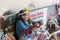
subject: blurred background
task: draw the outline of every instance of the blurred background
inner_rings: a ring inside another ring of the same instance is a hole
[[[36,8],[46,7],[45,6],[53,5],[59,2],[60,0],[0,0],[0,16],[2,16],[5,11],[10,10],[10,9],[15,11],[18,12],[22,9],[33,4],[32,3],[34,4],[36,10]]]

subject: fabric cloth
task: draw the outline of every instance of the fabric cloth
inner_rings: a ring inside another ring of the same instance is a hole
[[[45,35],[43,33],[40,38],[40,40],[43,40]]]

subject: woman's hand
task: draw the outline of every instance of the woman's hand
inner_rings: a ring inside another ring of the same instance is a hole
[[[16,40],[13,35],[12,35],[9,33],[8,33],[4,35],[3,40]]]

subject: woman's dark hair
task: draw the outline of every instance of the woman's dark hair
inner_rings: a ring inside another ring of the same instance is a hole
[[[22,9],[21,11],[18,11],[20,12],[16,14],[16,18],[15,25],[16,26],[16,23],[20,20],[23,22],[24,22],[22,16],[23,15],[18,15],[24,13]],[[18,36],[16,35],[15,34],[18,34],[16,32],[16,30],[13,31],[15,31],[14,37],[15,36],[16,39],[17,40],[18,38]],[[17,28],[15,26],[15,29]]]
[[[24,13],[25,10],[21,10],[21,11],[19,11],[19,13],[18,12],[17,19],[18,21],[21,20],[24,24],[27,24],[24,21],[22,17],[22,15],[18,15]],[[23,14],[24,15],[24,14]],[[29,20],[28,20],[29,21]]]

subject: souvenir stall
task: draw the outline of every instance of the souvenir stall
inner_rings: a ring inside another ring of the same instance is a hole
[[[32,31],[33,36],[27,40],[53,40],[54,39],[59,40],[60,36],[60,28],[59,31],[57,27],[59,27],[57,19],[57,11],[56,7],[58,6],[54,5],[50,5],[52,6],[48,6],[40,8],[34,9],[29,11],[29,18],[33,20],[36,24],[37,22],[37,24],[39,27],[38,28],[34,28]],[[6,34],[7,34],[7,38],[9,37],[9,40],[13,40],[11,39],[16,40],[17,36],[16,37],[16,33],[13,32],[17,30],[14,30],[14,29],[16,25],[17,16],[18,12],[17,14],[16,12],[12,10],[7,10],[9,11],[6,11],[2,17],[1,19],[0,17],[0,21],[2,20],[1,24],[0,22],[1,28],[0,26],[1,30],[2,28],[1,32],[3,33],[0,33],[1,36],[0,37],[1,40],[6,40],[4,39],[3,39],[5,34]],[[11,34],[8,34],[6,33],[10,33]],[[57,36],[56,38],[54,37]],[[2,24],[3,24],[3,25],[2,26]],[[12,27],[12,28],[11,29],[11,27]],[[13,30],[12,31],[12,29],[13,29]],[[8,36],[8,35],[9,35],[10,36]],[[56,36],[53,36],[54,35]],[[10,37],[11,37],[11,38],[10,39]]]
[[[51,5],[51,6],[43,7],[43,8],[38,8],[38,9],[32,10],[29,12],[29,16],[32,20],[36,21],[36,22],[41,21],[43,24],[40,26],[40,28],[35,28],[32,32],[33,33],[33,37],[30,40],[32,39],[32,40],[47,40],[47,39],[49,40],[52,35],[54,35],[52,33],[55,32],[55,30],[56,28],[53,27],[53,28],[50,29],[54,29],[52,31],[49,29],[49,26],[46,25],[48,24],[48,20],[50,20],[51,19],[52,23],[57,24],[57,9],[56,8],[57,6],[56,5]],[[51,31],[51,34],[50,34]],[[54,25],[53,25],[54,26]],[[37,35],[37,36],[36,35]],[[36,37],[35,37],[36,36]]]

